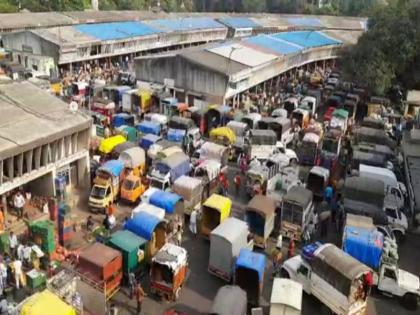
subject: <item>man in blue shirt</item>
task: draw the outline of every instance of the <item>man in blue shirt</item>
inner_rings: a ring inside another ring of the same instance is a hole
[[[333,196],[333,189],[331,185],[329,185],[325,188],[324,195],[324,199],[330,206],[331,204],[331,203]]]

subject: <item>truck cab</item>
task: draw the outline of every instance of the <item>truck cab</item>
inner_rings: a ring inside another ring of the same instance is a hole
[[[114,190],[110,180],[105,180],[101,181],[95,178],[93,187],[92,188],[91,193],[89,197],[89,203],[90,209],[95,212],[99,210],[100,211],[105,212],[106,208],[114,202],[115,198],[114,194]]]
[[[404,239],[406,232],[408,228],[408,220],[405,214],[396,207],[394,206],[385,205],[384,211],[388,219],[388,224],[390,227],[398,242],[400,242]]]
[[[124,180],[122,184],[121,191],[121,199],[125,200],[131,203],[134,203],[140,200],[141,195],[143,194],[146,189],[146,185],[142,182],[141,177],[130,174]]]

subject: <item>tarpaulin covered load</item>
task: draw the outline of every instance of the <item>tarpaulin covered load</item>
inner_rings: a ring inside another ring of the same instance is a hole
[[[352,285],[355,280],[360,278],[362,275],[371,271],[369,267],[360,262],[332,244],[326,244],[320,246],[315,252],[313,258],[308,261],[312,267],[312,271],[346,296],[351,294],[350,290]]]
[[[332,116],[338,118],[342,120],[348,119],[349,114],[347,110],[343,109],[337,109],[333,112]]]
[[[255,212],[260,214],[261,216],[266,217],[270,216],[274,214],[276,208],[276,204],[274,200],[268,197],[261,195],[255,195],[251,200],[246,207],[246,211]]]
[[[117,135],[117,136],[110,137],[101,141],[99,148],[99,151],[105,154],[107,154],[111,153],[114,148],[115,147],[119,144],[126,142],[126,138],[125,137],[121,135]]]
[[[156,216],[150,214],[145,212],[140,212],[125,223],[124,229],[128,230],[141,237],[149,241],[152,239],[155,230],[158,224],[162,222],[162,220]]]
[[[247,293],[238,286],[227,285],[222,287],[218,290],[217,294],[213,302],[211,310],[211,314],[224,315],[243,315],[247,314]]]
[[[162,139],[161,137],[156,135],[151,134],[147,134],[143,136],[140,141],[140,145],[143,149],[147,150],[151,147],[150,146]]]
[[[165,211],[163,208],[144,202],[142,202],[132,210],[132,217],[134,217],[138,215],[139,213],[144,212],[157,217],[162,220],[164,219],[165,215]]]
[[[170,243],[166,243],[157,253],[153,258],[152,262],[167,266],[171,270],[175,273],[182,267],[187,264],[187,251],[183,248]]]
[[[206,175],[208,177],[209,181],[211,181],[216,178],[219,174],[221,169],[221,163],[217,161],[213,160],[206,160],[202,162],[195,168],[194,174],[198,177],[202,177]]]
[[[171,181],[174,182],[177,178],[181,176],[189,173],[191,169],[189,157],[180,151],[179,153],[175,153],[170,156],[165,158],[166,159],[161,160],[156,163],[156,169],[162,174],[166,174],[170,172]]]
[[[366,177],[347,177],[345,181],[344,186],[343,197],[346,199],[372,204],[380,208],[383,208],[385,195],[385,189],[384,182],[380,180]]]
[[[305,134],[302,141],[305,142],[315,143],[318,144],[320,140],[320,136],[314,133],[310,132]]]
[[[20,315],[76,315],[76,310],[64,302],[57,296],[48,290],[44,290],[43,292],[32,295],[25,303],[21,308]]]
[[[268,197],[261,195],[255,195],[248,204],[245,209],[245,219],[249,226],[250,232],[260,237],[267,239],[273,230],[274,226],[274,221],[276,206],[276,204],[274,200]]]
[[[141,123],[136,126],[139,131],[145,134],[149,134],[160,135],[161,129],[161,128],[160,124],[149,121],[142,121]]]
[[[250,131],[251,143],[254,145],[275,145],[277,141],[277,134],[272,130],[267,130],[253,129]]]
[[[184,200],[191,200],[194,196],[194,192],[203,190],[202,189],[202,182],[200,179],[184,175],[180,177],[174,182],[173,189],[173,191],[184,198]]]
[[[243,137],[248,129],[249,129],[248,125],[246,123],[232,120],[233,121],[227,122],[229,123],[225,126],[231,129],[235,134],[238,137]]]
[[[299,186],[294,186],[290,188],[290,189],[287,193],[283,198],[283,202],[289,202],[287,203],[297,204],[305,208],[312,202],[313,197],[313,193],[309,190],[303,187]]]
[[[385,124],[383,120],[371,117],[365,117],[363,120],[361,125],[364,127],[366,127],[380,130],[384,130],[385,128]]]
[[[347,253],[361,262],[372,268],[376,270],[380,267],[383,247],[384,239],[383,234],[378,231],[372,230],[368,230],[361,228],[348,226],[344,228],[343,239],[343,250]]]
[[[126,113],[118,113],[113,116],[113,118],[112,122],[114,127],[117,128],[123,125],[132,126],[134,125],[134,116]]]
[[[171,118],[168,124],[168,127],[171,129],[182,130],[186,131],[190,129],[195,127],[195,124],[193,120],[189,118],[175,116]]]
[[[385,131],[386,130],[382,130],[371,128],[365,127],[361,127],[356,129],[353,131],[353,136],[355,140],[356,143],[363,142],[365,142],[389,146],[392,149],[394,149],[396,145],[394,141],[389,138]]]
[[[106,162],[105,163],[105,164],[98,169],[97,172],[105,172],[113,176],[114,177],[118,177],[121,173],[124,168],[124,162],[119,160],[110,160]]]
[[[119,160],[124,162],[124,166],[128,168],[135,168],[141,165],[145,164],[146,159],[145,152],[142,148],[138,147],[134,147],[126,150],[121,153],[119,157]]]
[[[137,147],[137,144],[133,142],[129,141],[126,141],[126,142],[119,144],[114,147],[112,151],[112,155],[118,158],[121,153],[122,152],[128,149],[135,147]]]
[[[154,192],[150,198],[149,202],[151,204],[164,209],[165,210],[167,214],[174,214],[179,206],[178,203],[182,201],[182,197],[177,194],[169,192],[166,192],[162,190],[157,190],[159,191]]]
[[[186,132],[185,130],[179,129],[174,129],[170,128],[167,133],[167,138],[169,141],[178,142],[182,142],[185,136]]]
[[[365,152],[357,150],[353,150],[352,158],[351,163],[352,169],[358,169],[360,165],[360,164],[364,164],[372,166],[381,167],[387,167],[387,157],[384,155],[371,152]]]
[[[205,160],[213,160],[222,161],[227,154],[228,150],[228,148],[222,145],[211,142],[205,142],[200,148],[200,159]]]

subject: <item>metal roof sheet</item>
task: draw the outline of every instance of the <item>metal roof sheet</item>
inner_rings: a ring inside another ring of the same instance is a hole
[[[275,34],[271,35],[271,37],[282,39],[291,43],[293,43],[306,48],[341,44],[342,42],[335,39],[321,32],[311,31],[300,31],[296,32],[287,32]]]
[[[318,27],[322,27],[323,25],[321,21],[319,19],[315,18],[297,17],[293,17],[295,18],[287,18],[287,21],[291,24],[295,25],[296,26],[303,26]]]
[[[235,29],[244,28],[258,28],[263,27],[251,19],[246,17],[225,17],[227,18],[222,18],[218,19],[218,21],[230,27]]]
[[[264,64],[273,60],[277,58],[277,56],[273,54],[265,53],[238,43],[231,43],[212,48],[206,50],[229,59],[251,67],[255,67]]]
[[[278,55],[285,55],[298,52],[298,51],[303,50],[301,46],[291,43],[281,39],[276,38],[272,36],[266,35],[260,35],[245,39],[244,42],[254,45],[258,47],[261,47]]]
[[[113,40],[150,35],[160,33],[161,31],[144,23],[138,22],[116,22],[112,23],[92,24],[85,24],[74,26],[74,28],[81,32],[93,37],[102,40]]]
[[[224,25],[211,18],[207,17],[185,17],[187,18],[169,19],[161,19],[148,21],[147,23],[151,26],[165,32],[171,32],[184,31],[206,29],[217,29],[226,28]]]

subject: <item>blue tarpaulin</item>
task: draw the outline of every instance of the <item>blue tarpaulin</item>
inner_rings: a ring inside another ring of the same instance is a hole
[[[186,131],[184,130],[178,129],[174,129],[170,128],[168,131],[167,136],[167,140],[169,141],[178,142],[178,143],[183,141]]]
[[[347,226],[344,231],[343,242],[343,250],[347,253],[361,262],[374,269],[378,269],[380,265],[381,261],[383,246],[384,238],[383,234],[377,231],[368,230],[361,228]]]
[[[256,46],[261,47],[267,50],[271,50],[274,54],[281,55],[285,55],[298,52],[303,49],[301,46],[288,42],[284,40],[274,38],[268,35],[260,35],[248,38],[244,40],[245,42]]]
[[[258,272],[258,274],[260,282],[264,281],[263,280],[265,267],[265,256],[262,254],[254,252],[248,249],[242,248],[236,261],[235,266],[236,269],[239,268],[249,269]]]
[[[287,21],[291,24],[295,25],[296,26],[304,26],[321,27],[323,26],[320,20],[315,18],[312,18],[299,17],[295,18],[287,18]]]
[[[159,29],[166,32],[177,31],[183,31],[205,29],[210,29],[225,28],[225,26],[211,18],[205,17],[188,17],[190,18],[168,19],[161,19],[148,21],[148,24],[154,28]]]
[[[158,217],[153,215],[146,212],[140,211],[142,212],[137,213],[133,218],[128,220],[125,224],[124,229],[129,231],[149,241],[152,239],[153,233],[156,227],[161,221]]]
[[[296,32],[287,32],[270,35],[272,37],[290,42],[306,48],[323,46],[341,44],[342,42],[332,38],[328,36],[321,32],[313,31],[298,31]]]
[[[124,162],[119,160],[110,160],[106,162],[104,162],[106,163],[97,170],[105,170],[112,174],[112,175],[116,177],[119,176],[124,168]]]
[[[124,125],[131,126],[133,125],[134,121],[134,116],[126,113],[118,113],[113,116],[113,120],[112,123],[115,128],[117,128]]]
[[[174,213],[176,208],[176,204],[182,199],[182,197],[174,193],[168,192],[166,192],[162,190],[158,190],[152,194],[149,200],[150,204],[160,208],[165,209],[165,212],[169,214],[173,214]]]
[[[160,138],[162,137],[152,134],[147,134],[143,136],[140,141],[140,145],[144,150],[148,150],[150,147],[152,145],[162,139]]]
[[[229,27],[236,29],[241,28],[257,28],[262,26],[249,18],[243,17],[225,17],[227,18],[223,18],[217,19],[221,22]]]
[[[161,129],[160,124],[155,123],[150,121],[142,121],[141,123],[136,126],[139,131],[145,134],[153,134],[159,136],[161,131]]]
[[[114,22],[112,23],[84,24],[74,26],[77,30],[88,35],[101,40],[113,40],[129,38],[139,36],[145,36],[153,34],[161,33],[161,31],[155,28],[144,23],[138,22]]]

